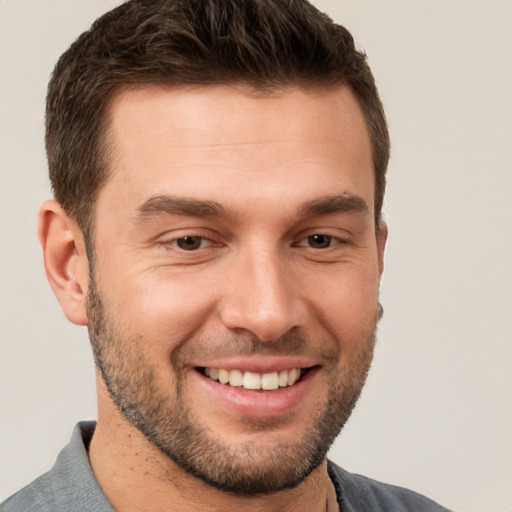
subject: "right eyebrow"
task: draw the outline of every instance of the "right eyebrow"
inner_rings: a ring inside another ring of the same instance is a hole
[[[336,195],[321,197],[303,205],[299,211],[299,215],[303,217],[310,217],[318,215],[324,215],[340,213],[361,213],[365,215],[369,214],[369,207],[365,200],[358,196],[344,193]]]
[[[215,201],[208,201],[165,195],[158,195],[150,198],[141,205],[137,210],[136,218],[140,221],[164,215],[177,215],[197,217],[216,217],[227,220],[236,220],[237,214],[233,211],[227,209]]]

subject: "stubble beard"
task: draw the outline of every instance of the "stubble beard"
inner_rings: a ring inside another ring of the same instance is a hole
[[[213,435],[202,421],[188,408],[183,396],[184,370],[188,352],[196,354],[195,341],[185,343],[176,349],[170,360],[176,377],[173,392],[158,382],[156,369],[146,360],[141,336],[125,333],[114,317],[107,314],[101,295],[91,279],[87,297],[88,329],[96,365],[115,404],[123,416],[163,453],[182,469],[206,483],[220,490],[242,496],[269,494],[297,486],[323,462],[331,445],[352,412],[363,388],[373,356],[376,328],[381,313],[378,306],[373,325],[368,328],[368,336],[356,361],[340,375],[336,367],[337,353],[326,353],[322,356],[328,368],[330,360],[334,360],[329,373],[329,384],[326,396],[320,400],[314,414],[306,420],[309,424],[305,433],[298,442],[282,441],[261,447],[252,442],[231,445]],[[288,334],[272,343],[262,343],[254,338],[236,341],[237,355],[241,347],[246,346],[245,353],[273,353],[282,355],[299,352],[308,342],[296,334]],[[247,422],[248,430],[273,430],[272,421],[255,419]]]

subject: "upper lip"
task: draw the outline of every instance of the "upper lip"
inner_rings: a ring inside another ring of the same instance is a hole
[[[318,361],[314,359],[305,357],[246,357],[232,357],[224,359],[217,359],[198,361],[191,364],[192,367],[211,368],[230,370],[238,370],[259,373],[268,373],[296,368],[308,368],[319,365]]]

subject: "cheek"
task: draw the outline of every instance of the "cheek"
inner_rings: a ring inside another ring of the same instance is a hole
[[[347,270],[327,277],[321,281],[317,281],[317,286],[309,295],[312,306],[322,327],[328,330],[336,339],[340,349],[347,356],[351,353],[356,352],[368,342],[369,337],[373,335],[378,307],[378,288],[379,282],[378,273],[370,269]]]
[[[125,289],[119,310],[121,315],[125,318],[131,329],[151,342],[151,347],[158,351],[171,351],[178,345],[197,334],[203,327],[214,306],[215,300],[210,291],[211,287],[198,287],[196,283],[184,276],[169,278],[157,275],[150,278],[133,280],[129,289]]]

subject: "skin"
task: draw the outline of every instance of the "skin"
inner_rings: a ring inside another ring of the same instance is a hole
[[[99,194],[95,220],[95,286],[102,298],[107,314],[139,362],[154,371],[156,391],[173,404],[179,380],[183,404],[197,423],[225,447],[254,446],[258,453],[271,453],[287,442],[300,444],[334,384],[341,392],[352,374],[364,381],[366,367],[359,367],[361,359],[371,358],[373,334],[378,314],[378,293],[387,229],[374,224],[374,182],[371,148],[364,118],[354,96],[348,88],[304,90],[293,88],[265,97],[232,87],[217,86],[188,90],[151,87],[121,93],[112,103],[113,173]],[[221,492],[183,471],[123,417],[98,373],[98,425],[88,453],[99,484],[117,511],[143,510],[151,502],[151,510],[209,510],[324,511],[328,495],[331,507],[337,508],[325,463],[320,464],[299,486],[272,494],[246,497]],[[196,366],[237,367],[257,364],[262,370],[273,364],[286,365],[289,357],[303,358],[317,367],[299,400],[279,411],[250,407],[240,411],[211,391]],[[48,201],[41,207],[39,231],[48,278],[69,321],[88,326],[87,293],[90,284],[87,258],[80,230],[55,202]],[[177,212],[165,202],[169,197],[214,202],[224,214]],[[279,343],[292,333],[304,340],[297,355]],[[239,352],[249,339],[258,340],[259,352],[252,356]],[[199,247],[187,251],[181,248],[184,237],[199,237]],[[317,234],[331,237],[326,247],[310,238]],[[312,207],[322,200],[323,210]]]

